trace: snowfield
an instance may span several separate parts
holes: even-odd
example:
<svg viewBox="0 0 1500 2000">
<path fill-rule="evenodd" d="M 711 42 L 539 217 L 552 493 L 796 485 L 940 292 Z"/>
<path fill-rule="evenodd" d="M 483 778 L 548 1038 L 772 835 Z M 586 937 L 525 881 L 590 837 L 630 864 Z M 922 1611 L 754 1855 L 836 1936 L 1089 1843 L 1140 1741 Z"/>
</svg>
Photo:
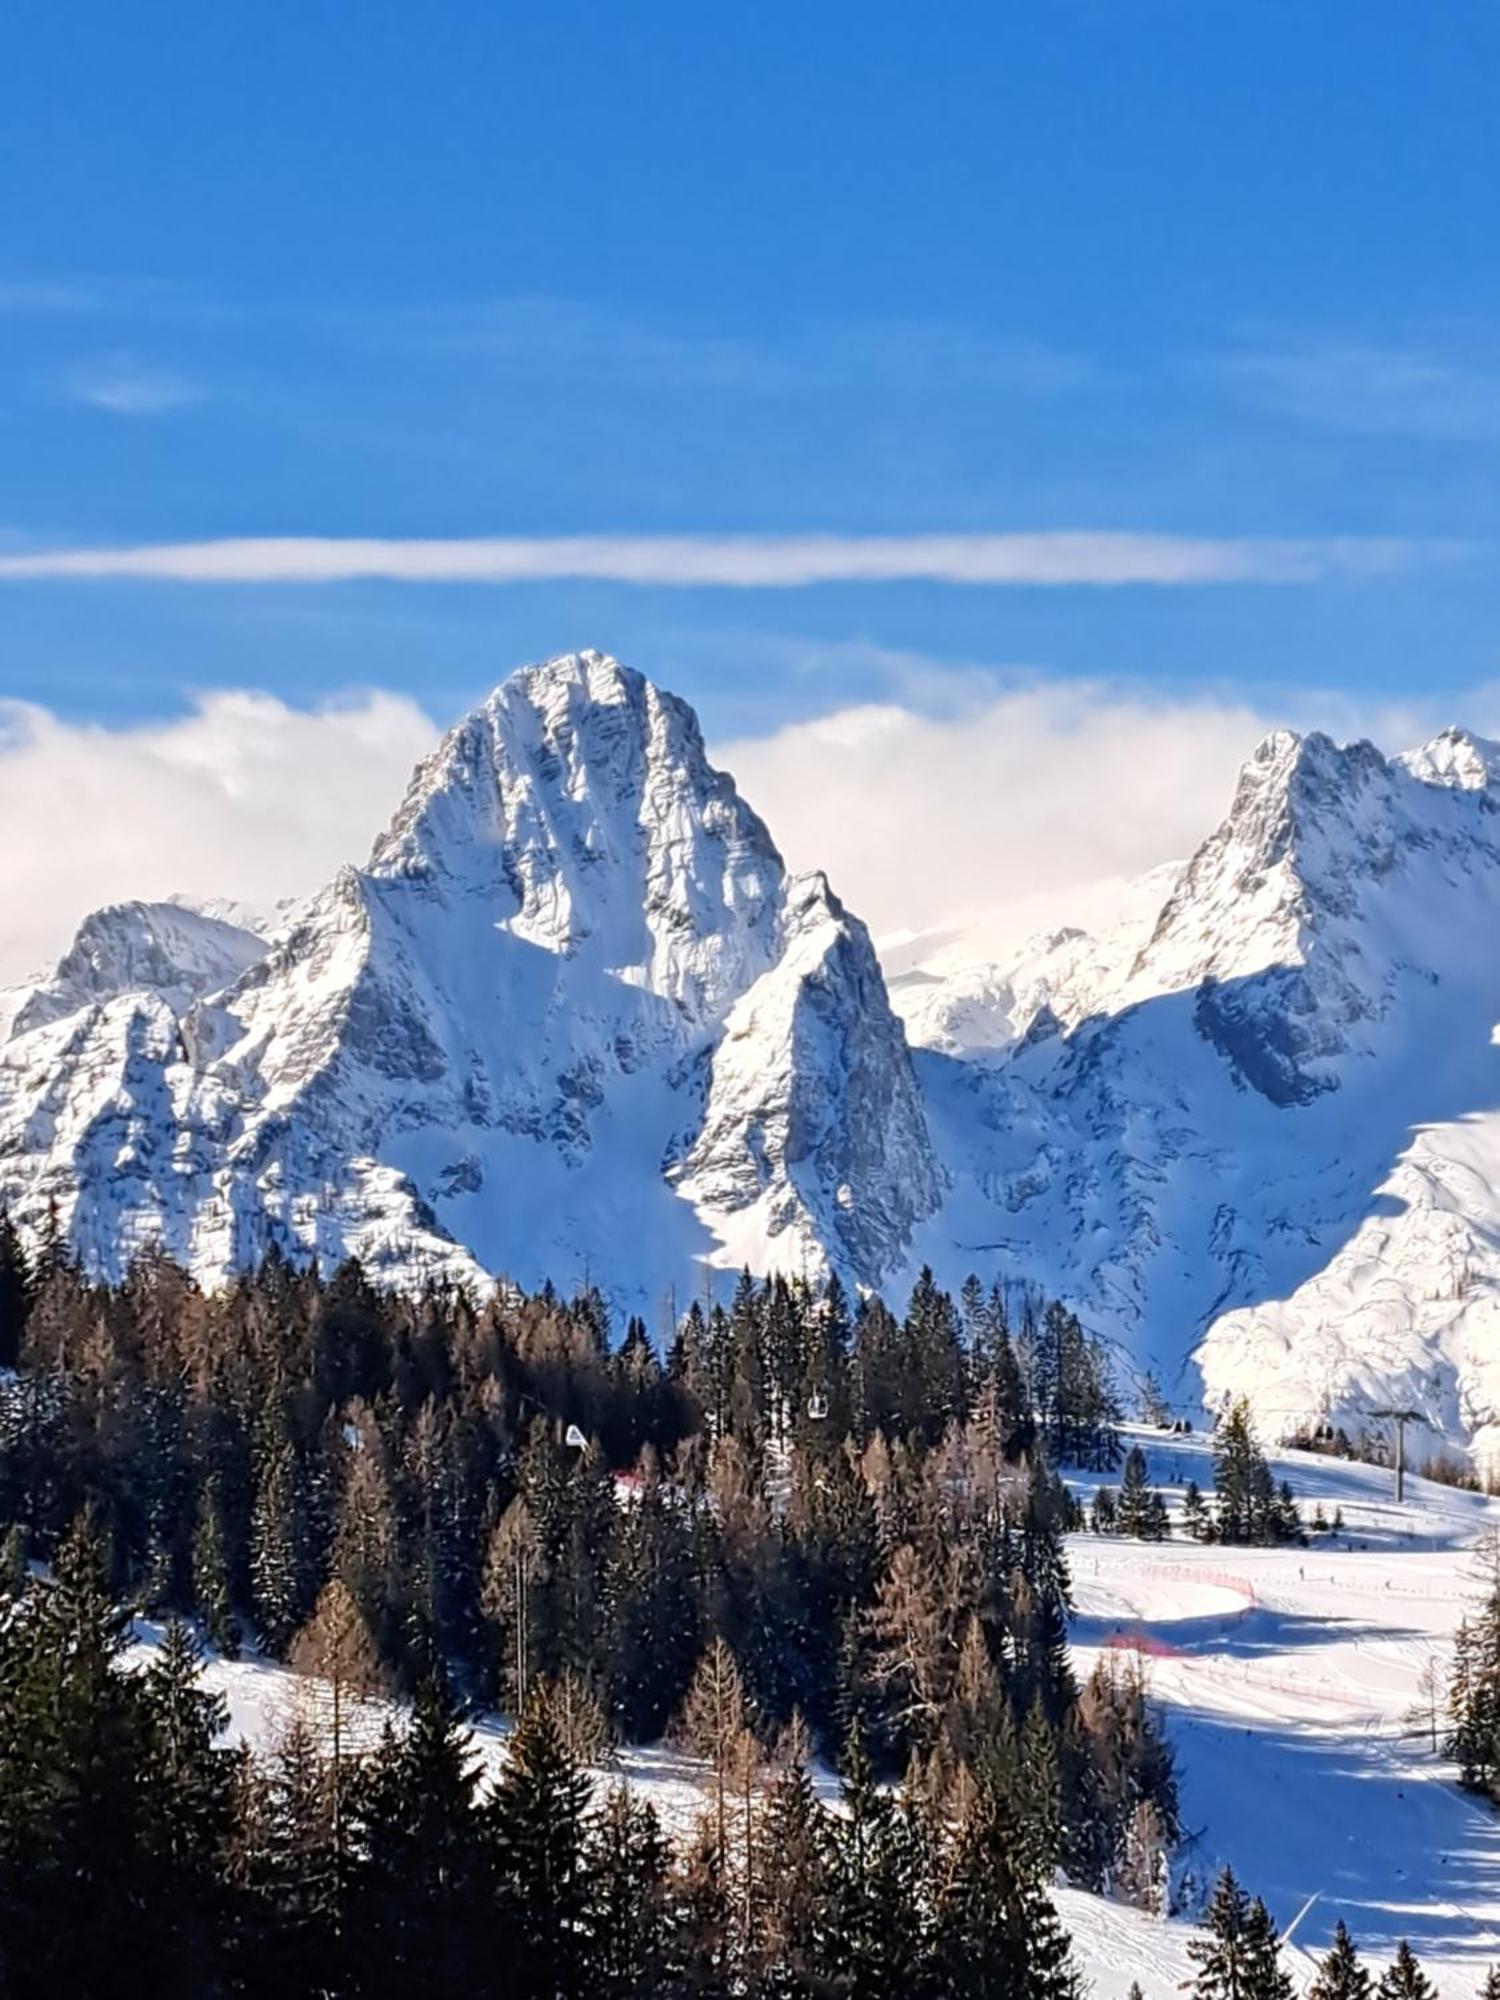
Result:
<svg viewBox="0 0 1500 2000">
<path fill-rule="evenodd" d="M 1174 1871 L 1206 1887 L 1226 1862 L 1293 1933 L 1285 1958 L 1300 1990 L 1342 1916 L 1375 1971 L 1407 1936 L 1445 2000 L 1467 2000 L 1500 1953 L 1500 1818 L 1461 1793 L 1418 1715 L 1428 1663 L 1446 1669 L 1454 1628 L 1479 1593 L 1474 1542 L 1488 1529 L 1500 1530 L 1500 1502 L 1414 1478 L 1398 1508 L 1387 1470 L 1299 1453 L 1276 1453 L 1272 1467 L 1291 1482 L 1305 1515 L 1342 1509 L 1344 1533 L 1314 1537 L 1309 1548 L 1229 1549 L 1175 1541 L 1154 1545 L 1081 1533 L 1070 1540 L 1077 1610 L 1072 1636 L 1081 1677 L 1106 1648 L 1139 1655 L 1177 1754 L 1186 1839 Z M 1092 1895 L 1063 1888 L 1056 1897 L 1097 2000 L 1122 2000 L 1135 1979 L 1149 2000 L 1169 2000 L 1192 1975 L 1187 1918 L 1162 1921 Z M 263 1746 L 296 1704 L 302 1683 L 264 1660 L 209 1660 L 205 1678 L 228 1699 L 232 1736 Z M 600 1781 L 624 1778 L 651 1798 L 670 1826 L 684 1827 L 705 1802 L 692 1764 L 664 1747 L 626 1750 Z M 1186 1481 L 1212 1487 L 1209 1438 L 1131 1429 L 1177 1520 Z M 487 1769 L 504 1758 L 505 1726 L 482 1721 L 475 1744 Z M 1081 1474 L 1072 1482 L 1084 1498 L 1102 1480 Z M 372 1738 L 383 1714 L 372 1704 L 366 1714 Z M 836 1797 L 835 1779 L 821 1775 L 823 1796 Z"/>
<path fill-rule="evenodd" d="M 1500 1818 L 1458 1791 L 1452 1767 L 1432 1752 L 1421 1676 L 1430 1662 L 1446 1673 L 1455 1626 L 1480 1592 L 1473 1545 L 1486 1528 L 1500 1528 L 1500 1503 L 1420 1479 L 1408 1479 L 1404 1504 L 1395 1505 L 1389 1470 L 1285 1451 L 1272 1464 L 1291 1483 L 1305 1514 L 1342 1510 L 1344 1530 L 1299 1548 L 1239 1549 L 1080 1535 L 1071 1541 L 1077 1612 L 1073 1632 L 1080 1674 L 1109 1646 L 1140 1655 L 1177 1754 L 1186 1840 L 1177 1864 L 1207 1883 L 1225 1862 L 1266 1899 L 1283 1929 L 1296 1924 L 1286 1963 L 1303 1986 L 1342 1916 L 1372 1969 L 1379 1970 L 1404 1935 L 1445 1997 L 1472 1995 L 1491 1962 L 1500 1962 Z M 1149 2000 L 1174 1993 L 1191 1974 L 1186 1923 L 1158 1923 L 1068 1891 L 1059 1900 L 1097 1993 L 1112 2000 L 1138 1978 Z M 1209 1438 L 1132 1431 L 1177 1516 L 1185 1482 L 1213 1483 Z"/>
</svg>

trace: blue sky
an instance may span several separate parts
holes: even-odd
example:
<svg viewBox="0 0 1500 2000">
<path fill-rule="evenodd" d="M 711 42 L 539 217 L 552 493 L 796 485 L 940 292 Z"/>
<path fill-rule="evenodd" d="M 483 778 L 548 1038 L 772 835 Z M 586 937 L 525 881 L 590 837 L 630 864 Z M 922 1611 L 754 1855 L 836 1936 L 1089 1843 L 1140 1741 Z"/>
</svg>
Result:
<svg viewBox="0 0 1500 2000">
<path fill-rule="evenodd" d="M 591 5 L 113 5 L 54 0 L 8 7 L 0 34 L 0 554 L 241 537 L 909 536 L 1097 533 L 1380 547 L 1378 560 L 1315 557 L 1301 581 L 1023 585 L 917 580 L 738 589 L 603 581 L 237 583 L 0 576 L 0 693 L 110 724 L 171 716 L 203 689 L 256 687 L 304 704 L 369 684 L 406 691 L 444 718 L 518 660 L 583 642 L 608 646 L 696 699 L 713 734 L 742 735 L 867 697 L 927 700 L 898 661 L 1242 696 L 1269 710 L 1314 686 L 1384 700 L 1467 692 L 1496 679 L 1500 494 L 1500 262 L 1495 255 L 1500 14 L 1491 4 L 1062 0 L 1026 7 Z"/>
</svg>

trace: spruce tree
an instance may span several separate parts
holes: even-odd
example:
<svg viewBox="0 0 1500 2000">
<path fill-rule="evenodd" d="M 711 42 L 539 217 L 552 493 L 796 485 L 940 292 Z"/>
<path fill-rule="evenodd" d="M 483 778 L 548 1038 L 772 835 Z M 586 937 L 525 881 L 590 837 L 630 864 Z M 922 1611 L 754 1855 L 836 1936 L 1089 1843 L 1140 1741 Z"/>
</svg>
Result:
<svg viewBox="0 0 1500 2000">
<path fill-rule="evenodd" d="M 507 1760 L 486 1809 L 495 1859 L 499 1912 L 511 1976 L 510 1990 L 521 2000 L 567 2000 L 587 1993 L 589 1882 L 585 1867 L 585 1821 L 589 1800 L 589 1781 L 567 1756 L 543 1690 L 533 1697 L 510 1743 Z"/>
<path fill-rule="evenodd" d="M 1341 1918 L 1336 1925 L 1332 1946 L 1320 1964 L 1314 1981 L 1307 1991 L 1306 2000 L 1368 2000 L 1372 1990 L 1371 1976 L 1360 1960 L 1344 1922 Z"/>
<path fill-rule="evenodd" d="M 653 1806 L 634 1798 L 626 1786 L 615 1785 L 589 1830 L 585 1866 L 590 1887 L 587 1954 L 591 1992 L 603 2000 L 639 2000 L 669 1991 L 679 1967 L 671 1894 L 671 1851 Z"/>
<path fill-rule="evenodd" d="M 1403 1939 L 1399 1944 L 1394 1960 L 1382 1975 L 1376 1989 L 1377 2000 L 1435 2000 L 1436 1990 L 1421 1968 L 1407 1941 Z"/>
<path fill-rule="evenodd" d="M 1069 1940 L 1038 1878 L 1018 1866 L 1020 1850 L 998 1789 L 984 1777 L 973 1784 L 952 1839 L 952 1851 L 943 1870 L 943 1890 L 937 1913 L 936 1962 L 942 1990 L 983 1996 L 983 2000 L 1079 2000 L 1083 1990 L 1072 1962 Z"/>
<path fill-rule="evenodd" d="M 210 1475 L 201 1489 L 192 1552 L 194 1602 L 208 1640 L 227 1659 L 237 1658 L 241 1633 L 233 1607 L 226 1549 L 221 1489 L 217 1476 Z"/>
<path fill-rule="evenodd" d="M 1252 1902 L 1245 1928 L 1246 1958 L 1246 2000 L 1293 2000 L 1294 1989 L 1290 1976 L 1280 1964 L 1280 1936 L 1265 1903 L 1259 1897 Z"/>
<path fill-rule="evenodd" d="M 679 1859 L 672 1886 L 674 1920 L 672 1949 L 683 1991 L 704 2000 L 724 2000 L 737 1989 L 730 1899 L 712 1811 L 704 1813 Z"/>
<path fill-rule="evenodd" d="M 1198 2000 L 1291 2000 L 1293 1989 L 1289 1977 L 1279 1963 L 1279 1938 L 1263 1902 L 1250 1899 L 1227 1867 L 1218 1878 L 1206 1915 L 1207 1937 L 1190 1941 L 1187 1954 L 1199 1968 L 1192 1989 Z"/>
<path fill-rule="evenodd" d="M 842 1813 L 830 1819 L 828 1964 L 837 1967 L 849 1990 L 874 2000 L 903 2000 L 921 1988 L 927 1949 L 924 1901 L 926 1872 L 918 1820 L 877 1785 L 857 1721 L 851 1727 L 842 1765 Z"/>
<path fill-rule="evenodd" d="M 236 1916 L 231 1941 L 236 1990 L 245 1993 L 336 1993 L 348 1977 L 345 1925 L 344 1874 L 335 1838 L 335 1768 L 323 1755 L 306 1716 L 293 1718 L 256 1767 L 238 1773 L 235 1825 L 230 1844 L 229 1878 L 236 1891 Z"/>
<path fill-rule="evenodd" d="M 1139 1445 L 1133 1445 L 1126 1456 L 1123 1467 L 1117 1513 L 1118 1533 L 1140 1539 L 1149 1539 L 1151 1490 L 1148 1483 L 1147 1460 Z"/>
<path fill-rule="evenodd" d="M 778 2000 L 803 2000 L 827 1990 L 824 1974 L 830 1919 L 830 1858 L 826 1816 L 813 1790 L 799 1748 L 770 1789 L 756 1831 L 759 1878 L 764 1885 L 752 1953 L 758 1968 L 757 1990 Z"/>
<path fill-rule="evenodd" d="M 283 1655 L 305 1612 L 298 1571 L 294 1509 L 297 1501 L 294 1451 L 282 1421 L 268 1422 L 257 1457 L 257 1475 L 250 1527 L 250 1585 L 256 1625 L 264 1645 L 279 1657 Z"/>
<path fill-rule="evenodd" d="M 1023 1864 L 1041 1881 L 1049 1880 L 1063 1858 L 1064 1842 L 1062 1819 L 1062 1790 L 1056 1733 L 1038 1702 L 1032 1704 L 1021 1732 L 1013 1798 L 1014 1833 Z"/>
<path fill-rule="evenodd" d="M 0 1938 L 4 1939 L 7 1987 L 19 1993 L 93 1993 L 116 1989 L 122 1965 L 147 1984 L 167 1979 L 172 1943 L 157 1929 L 150 1836 L 150 1719 L 140 1682 L 120 1667 L 129 1621 L 110 1590 L 103 1540 L 86 1515 L 76 1522 L 57 1551 L 52 1584 L 34 1586 L 0 1644 Z"/>
<path fill-rule="evenodd" d="M 484 1935 L 481 1920 L 489 1885 L 487 1857 L 474 1797 L 477 1767 L 471 1743 L 440 1680 L 431 1677 L 420 1685 L 405 1729 L 387 1736 L 357 1796 L 357 1861 L 350 1928 L 368 1964 L 372 1981 L 421 1989 L 443 2000 L 460 2000 L 481 1982 L 492 1940 Z"/>
<path fill-rule="evenodd" d="M 237 1754 L 217 1746 L 228 1721 L 228 1702 L 201 1687 L 202 1657 L 188 1627 L 173 1619 L 141 1683 L 149 1742 L 147 1848 L 162 1931 L 169 1935 L 179 1977 L 189 1984 L 196 1964 L 208 1956 L 221 1919 L 220 1864 L 230 1825 L 231 1783 Z"/>
<path fill-rule="evenodd" d="M 32 1296 L 32 1272 L 22 1243 L 8 1212 L 0 1210 L 0 1369 L 14 1369 L 20 1358 Z"/>
</svg>

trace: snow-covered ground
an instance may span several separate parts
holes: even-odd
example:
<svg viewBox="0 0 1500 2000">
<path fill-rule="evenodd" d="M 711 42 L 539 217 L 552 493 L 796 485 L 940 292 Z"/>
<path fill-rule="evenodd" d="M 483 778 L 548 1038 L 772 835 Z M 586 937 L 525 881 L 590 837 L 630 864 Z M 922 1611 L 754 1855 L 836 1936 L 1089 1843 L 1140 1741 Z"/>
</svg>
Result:
<svg viewBox="0 0 1500 2000">
<path fill-rule="evenodd" d="M 1317 1897 L 1294 1931 L 1288 1966 L 1303 1984 L 1341 1915 L 1369 1961 L 1378 1967 L 1407 1936 L 1446 2000 L 1473 1994 L 1490 1962 L 1500 1962 L 1500 1819 L 1462 1794 L 1416 1718 L 1427 1663 L 1446 1671 L 1454 1628 L 1479 1591 L 1472 1545 L 1484 1528 L 1500 1526 L 1500 1504 L 1418 1479 L 1397 1508 L 1388 1470 L 1286 1452 L 1275 1458 L 1310 1519 L 1315 1505 L 1342 1510 L 1345 1534 L 1314 1538 L 1309 1548 L 1234 1549 L 1078 1535 L 1072 1546 L 1080 1672 L 1107 1646 L 1138 1649 L 1177 1751 L 1188 1861 L 1206 1881 L 1227 1861 L 1287 1927 Z M 1138 1977 L 1148 2000 L 1166 2000 L 1191 1973 L 1185 1923 L 1157 1923 L 1066 1891 L 1060 1900 L 1100 2000 L 1115 2000 Z M 1211 1487 L 1209 1440 L 1139 1431 L 1153 1481 L 1165 1487 L 1176 1511 L 1187 1479 Z"/>
<path fill-rule="evenodd" d="M 1465 2000 L 1500 1955 L 1500 1818 L 1463 1795 L 1415 1718 L 1429 1661 L 1446 1670 L 1454 1628 L 1479 1591 L 1473 1543 L 1486 1528 L 1500 1529 L 1500 1502 L 1413 1478 L 1398 1508 L 1389 1471 L 1299 1453 L 1275 1457 L 1309 1519 L 1316 1505 L 1343 1512 L 1344 1534 L 1316 1537 L 1308 1548 L 1233 1549 L 1077 1535 L 1071 1545 L 1077 1613 L 1073 1635 L 1081 1675 L 1106 1647 L 1139 1652 L 1177 1752 L 1187 1841 L 1179 1861 L 1207 1884 L 1226 1861 L 1294 1933 L 1286 1960 L 1300 1988 L 1342 1915 L 1371 1965 L 1383 1966 L 1399 1937 L 1408 1936 L 1445 2000 Z M 1164 1921 L 1067 1889 L 1057 1898 L 1096 2000 L 1121 2000 L 1135 1979 L 1149 2000 L 1168 2000 L 1192 1974 L 1187 1920 Z M 210 1661 L 206 1679 L 229 1699 L 233 1735 L 263 1744 L 298 1695 L 295 1678 L 264 1661 Z M 684 1826 L 704 1802 L 691 1765 L 667 1749 L 625 1751 L 611 1773 L 641 1787 L 672 1825 Z M 1185 1482 L 1213 1483 L 1208 1438 L 1132 1430 L 1176 1516 Z M 482 1724 L 475 1744 L 490 1769 L 504 1756 L 504 1729 Z M 1083 1493 L 1101 1481 L 1078 1478 Z"/>
</svg>

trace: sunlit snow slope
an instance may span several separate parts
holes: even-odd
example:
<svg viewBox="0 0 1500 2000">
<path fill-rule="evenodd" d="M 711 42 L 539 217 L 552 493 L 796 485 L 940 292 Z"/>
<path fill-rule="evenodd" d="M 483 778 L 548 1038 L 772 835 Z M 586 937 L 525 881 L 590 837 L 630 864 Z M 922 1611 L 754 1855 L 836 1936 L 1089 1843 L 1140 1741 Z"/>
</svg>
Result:
<svg viewBox="0 0 1500 2000">
<path fill-rule="evenodd" d="M 1488 1457 L 1500 1446 L 1500 852 L 1500 750 L 1452 730 L 1419 752 L 1389 761 L 1366 742 L 1340 748 L 1323 736 L 1272 735 L 1245 767 L 1226 819 L 1184 868 L 1165 871 L 1124 902 L 1118 927 L 1096 937 L 1065 931 L 1046 937 L 1012 969 L 944 962 L 910 967 L 892 986 L 913 1038 L 936 1143 L 954 1184 L 940 1220 L 919 1235 L 917 1250 L 944 1270 L 998 1265 L 1064 1294 L 1139 1367 L 1152 1364 L 1185 1402 L 1249 1393 L 1275 1430 L 1327 1418 L 1360 1431 L 1377 1408 L 1404 1404 Z"/>
</svg>

